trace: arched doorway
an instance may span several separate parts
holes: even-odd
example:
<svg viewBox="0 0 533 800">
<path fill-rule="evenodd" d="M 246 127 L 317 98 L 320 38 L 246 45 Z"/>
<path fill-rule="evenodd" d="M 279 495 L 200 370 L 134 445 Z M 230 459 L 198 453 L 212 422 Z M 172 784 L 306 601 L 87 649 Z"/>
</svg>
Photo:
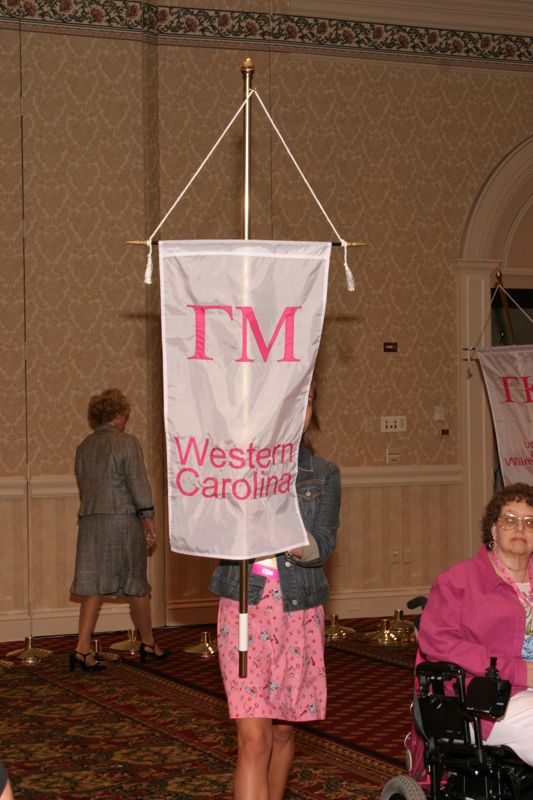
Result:
<svg viewBox="0 0 533 800">
<path fill-rule="evenodd" d="M 493 439 L 491 417 L 480 371 L 473 352 L 470 362 L 468 348 L 491 345 L 490 294 L 496 270 L 501 268 L 506 288 L 533 288 L 533 136 L 527 139 L 510 152 L 489 176 L 476 199 L 465 227 L 460 258 L 457 263 L 459 282 L 459 337 L 461 425 L 461 455 L 463 467 L 463 519 L 466 555 L 471 553 L 477 548 L 479 523 L 482 509 L 492 492 L 493 464 Z"/>
</svg>

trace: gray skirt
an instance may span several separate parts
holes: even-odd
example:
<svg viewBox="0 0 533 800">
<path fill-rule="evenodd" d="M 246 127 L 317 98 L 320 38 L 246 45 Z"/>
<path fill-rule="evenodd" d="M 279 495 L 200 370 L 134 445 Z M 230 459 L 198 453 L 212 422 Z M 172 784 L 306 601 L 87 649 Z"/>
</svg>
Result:
<svg viewBox="0 0 533 800">
<path fill-rule="evenodd" d="M 76 556 L 75 576 L 70 590 L 72 594 L 84 596 L 104 595 L 121 596 L 145 596 L 151 589 L 147 579 L 147 549 L 143 531 L 139 518 L 134 514 L 98 514 L 82 516 L 77 520 L 79 525 Z"/>
</svg>

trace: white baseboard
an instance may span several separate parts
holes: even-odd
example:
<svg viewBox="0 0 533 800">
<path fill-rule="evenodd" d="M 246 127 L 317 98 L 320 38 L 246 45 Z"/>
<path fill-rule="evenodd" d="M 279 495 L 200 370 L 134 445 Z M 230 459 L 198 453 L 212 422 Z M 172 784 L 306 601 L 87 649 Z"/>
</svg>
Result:
<svg viewBox="0 0 533 800">
<path fill-rule="evenodd" d="M 410 613 L 406 606 L 407 600 L 419 595 L 427 596 L 430 587 L 418 586 L 399 589 L 386 589 L 367 591 L 333 592 L 326 607 L 326 614 L 337 614 L 340 620 L 364 617 L 393 617 L 395 609 L 403 609 L 405 613 Z M 0 616 L 0 642 L 23 642 L 26 637 L 31 635 L 35 637 L 73 634 L 77 633 L 79 608 L 77 604 L 73 602 L 72 607 L 35 612 L 31 621 L 27 614 L 21 613 Z M 212 597 L 171 603 L 166 611 L 166 626 L 174 626 L 213 624 L 217 621 L 218 597 Z M 127 631 L 133 626 L 126 603 L 109 603 L 104 605 L 97 621 L 96 633 Z"/>
<path fill-rule="evenodd" d="M 201 599 L 197 598 L 194 602 L 188 601 L 176 601 L 169 604 L 166 614 L 167 621 L 167 625 L 172 626 L 211 624 L 216 623 L 218 610 L 218 597 L 213 595 L 207 598 Z"/>
<path fill-rule="evenodd" d="M 0 617 L 0 642 L 23 642 L 26 637 L 31 635 L 35 637 L 44 636 L 56 636 L 77 633 L 79 608 L 75 606 L 72 610 L 66 609 L 58 611 L 42 612 L 38 615 L 34 614 L 32 620 L 26 615 L 17 615 Z M 100 633 L 118 631 L 126 631 L 132 628 L 132 622 L 127 607 L 106 608 L 105 604 L 100 613 L 95 632 Z"/>
<path fill-rule="evenodd" d="M 384 589 L 356 592 L 333 592 L 327 605 L 326 610 L 327 614 L 336 614 L 341 619 L 346 619 L 366 617 L 372 617 L 389 618 L 393 616 L 396 609 L 401 609 L 407 614 L 414 613 L 406 607 L 407 601 L 417 596 L 428 596 L 430 586 L 425 586 L 394 589 Z"/>
</svg>

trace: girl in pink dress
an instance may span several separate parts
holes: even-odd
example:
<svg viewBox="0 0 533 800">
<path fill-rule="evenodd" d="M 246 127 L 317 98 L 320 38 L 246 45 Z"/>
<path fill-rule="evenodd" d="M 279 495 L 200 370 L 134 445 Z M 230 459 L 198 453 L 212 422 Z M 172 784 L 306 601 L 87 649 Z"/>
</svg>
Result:
<svg viewBox="0 0 533 800">
<path fill-rule="evenodd" d="M 309 538 L 309 545 L 256 561 L 251 567 L 249 578 L 249 640 L 247 677 L 239 677 L 238 629 L 239 609 L 239 562 L 220 562 L 210 583 L 211 590 L 221 595 L 218 622 L 219 659 L 231 718 L 236 720 L 238 748 L 234 793 L 235 800 L 282 800 L 294 755 L 294 722 L 325 719 L 327 693 L 324 660 L 324 604 L 328 597 L 328 584 L 322 567 L 334 550 L 339 519 L 340 495 L 340 477 L 337 465 L 318 457 L 303 440 L 300 447 L 296 487 L 300 510 Z M 318 422 L 312 407 L 316 392 L 312 385 L 303 433 Z"/>
</svg>

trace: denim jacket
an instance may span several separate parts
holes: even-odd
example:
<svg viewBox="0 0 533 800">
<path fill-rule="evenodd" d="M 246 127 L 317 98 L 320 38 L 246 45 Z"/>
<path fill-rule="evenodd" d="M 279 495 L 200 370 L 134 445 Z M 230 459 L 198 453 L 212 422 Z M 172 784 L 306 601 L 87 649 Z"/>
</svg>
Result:
<svg viewBox="0 0 533 800">
<path fill-rule="evenodd" d="M 305 446 L 300 444 L 296 488 L 301 516 L 308 534 L 309 544 L 304 547 L 301 559 L 285 553 L 276 556 L 284 610 L 293 611 L 315 607 L 326 602 L 329 595 L 328 583 L 322 567 L 332 554 L 336 543 L 336 532 L 339 525 L 340 491 L 340 469 L 333 463 L 311 453 Z M 238 600 L 240 561 L 221 561 L 214 573 L 209 585 L 210 590 L 224 597 Z M 250 563 L 248 598 L 251 605 L 259 603 L 267 579 L 250 571 L 254 562 Z"/>
</svg>

